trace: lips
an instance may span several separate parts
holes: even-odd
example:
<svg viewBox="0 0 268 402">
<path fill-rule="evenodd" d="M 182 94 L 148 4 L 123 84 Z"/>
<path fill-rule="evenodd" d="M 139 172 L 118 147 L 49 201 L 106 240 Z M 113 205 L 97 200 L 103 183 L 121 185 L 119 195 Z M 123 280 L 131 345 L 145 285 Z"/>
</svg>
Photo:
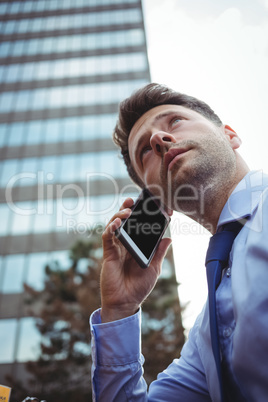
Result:
<svg viewBox="0 0 268 402">
<path fill-rule="evenodd" d="M 172 148 L 174 149 L 170 149 L 164 156 L 164 161 L 165 171 L 167 172 L 170 166 L 170 165 L 174 159 L 178 156 L 183 154 L 189 150 L 190 149 L 182 148 Z"/>
</svg>

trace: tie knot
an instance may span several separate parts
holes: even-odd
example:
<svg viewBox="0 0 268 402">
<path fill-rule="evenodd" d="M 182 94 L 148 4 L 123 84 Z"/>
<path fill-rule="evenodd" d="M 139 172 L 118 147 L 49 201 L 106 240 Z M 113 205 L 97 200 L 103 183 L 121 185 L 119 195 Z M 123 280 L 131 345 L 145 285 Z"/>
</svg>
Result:
<svg viewBox="0 0 268 402">
<path fill-rule="evenodd" d="M 246 221 L 246 219 L 247 218 L 236 221 L 230 222 L 222 226 L 222 231 L 226 231 L 235 233 L 236 236 L 242 228 Z"/>
<path fill-rule="evenodd" d="M 211 237 L 208 248 L 206 258 L 206 264 L 211 261 L 220 261 L 224 267 L 228 262 L 229 256 L 232 246 L 234 240 L 237 235 L 241 229 L 243 225 L 240 221 L 234 221 L 236 222 L 231 222 L 223 226 L 223 230 L 217 233 Z"/>
</svg>

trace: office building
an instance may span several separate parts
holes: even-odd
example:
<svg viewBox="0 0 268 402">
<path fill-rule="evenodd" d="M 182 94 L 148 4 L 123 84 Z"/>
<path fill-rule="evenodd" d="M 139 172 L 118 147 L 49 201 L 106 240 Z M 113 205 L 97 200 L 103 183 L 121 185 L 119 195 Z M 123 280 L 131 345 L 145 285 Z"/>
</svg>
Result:
<svg viewBox="0 0 268 402">
<path fill-rule="evenodd" d="M 0 377 L 9 372 L 13 373 L 19 363 L 35 358 L 39 336 L 32 318 L 25 316 L 23 304 L 23 282 L 38 289 L 42 288 L 45 264 L 57 259 L 63 266 L 69 264 L 68 251 L 75 240 L 100 222 L 104 222 L 118 206 L 117 194 L 129 185 L 127 192 L 132 192 L 126 171 L 111 138 L 119 102 L 133 90 L 150 81 L 141 4 L 139 0 L 26 0 L 20 1 L 1 1 L 0 6 L 0 27 L 1 31 L 0 52 L 0 142 L 1 146 L 0 201 L 1 226 L 0 231 L 1 264 L 0 273 Z"/>
<path fill-rule="evenodd" d="M 104 223 L 118 207 L 125 194 L 132 194 L 137 190 L 128 178 L 126 170 L 111 139 L 111 134 L 115 124 L 119 101 L 150 80 L 141 0 L 22 0 L 20 1 L 0 1 L 0 87 L 0 145 L 1 149 L 0 182 L 0 252 L 0 382 L 4 383 L 5 374 L 20 376 L 24 361 L 36 359 L 40 337 L 32 317 L 28 317 L 24 305 L 24 282 L 38 290 L 42 289 L 44 278 L 44 266 L 52 261 L 58 260 L 62 267 L 69 265 L 68 251 L 75 241 L 100 222 Z"/>
</svg>

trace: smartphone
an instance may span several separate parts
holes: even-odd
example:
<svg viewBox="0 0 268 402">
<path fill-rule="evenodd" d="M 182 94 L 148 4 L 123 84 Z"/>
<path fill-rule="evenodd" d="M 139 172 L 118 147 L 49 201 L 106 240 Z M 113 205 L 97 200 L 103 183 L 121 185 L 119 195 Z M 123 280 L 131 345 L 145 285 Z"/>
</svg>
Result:
<svg viewBox="0 0 268 402">
<path fill-rule="evenodd" d="M 147 268 L 149 265 L 156 251 L 158 245 L 170 221 L 170 217 L 158 201 L 156 197 L 150 193 L 148 189 L 144 189 L 139 196 L 132 208 L 132 212 L 129 218 L 123 221 L 120 227 L 116 230 L 115 235 L 121 242 L 142 268 Z"/>
</svg>

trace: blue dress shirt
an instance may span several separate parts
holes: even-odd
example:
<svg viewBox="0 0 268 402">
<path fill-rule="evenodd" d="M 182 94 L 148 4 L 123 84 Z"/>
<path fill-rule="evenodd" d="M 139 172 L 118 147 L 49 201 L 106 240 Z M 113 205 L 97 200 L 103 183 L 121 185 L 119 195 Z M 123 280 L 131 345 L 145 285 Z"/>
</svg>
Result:
<svg viewBox="0 0 268 402">
<path fill-rule="evenodd" d="M 245 401 L 264 402 L 268 401 L 268 177 L 260 171 L 247 174 L 234 190 L 223 209 L 218 222 L 218 228 L 224 224 L 248 216 L 249 219 L 235 240 L 230 254 L 229 265 L 224 271 L 221 283 L 216 292 L 216 300 L 219 335 L 219 339 L 226 382 L 230 395 L 230 402 Z M 141 353 L 141 313 L 110 323 L 101 323 L 100 310 L 95 311 L 90 318 L 92 338 L 92 382 L 95 401 L 111 402 L 136 401 L 166 401 L 199 402 L 220 401 L 219 387 L 216 368 L 211 346 L 208 305 L 207 302 L 196 321 L 182 350 L 180 358 L 173 361 L 166 370 L 159 374 L 148 390 L 143 375 L 143 357 Z M 236 395 L 238 389 L 240 397 Z"/>
</svg>

